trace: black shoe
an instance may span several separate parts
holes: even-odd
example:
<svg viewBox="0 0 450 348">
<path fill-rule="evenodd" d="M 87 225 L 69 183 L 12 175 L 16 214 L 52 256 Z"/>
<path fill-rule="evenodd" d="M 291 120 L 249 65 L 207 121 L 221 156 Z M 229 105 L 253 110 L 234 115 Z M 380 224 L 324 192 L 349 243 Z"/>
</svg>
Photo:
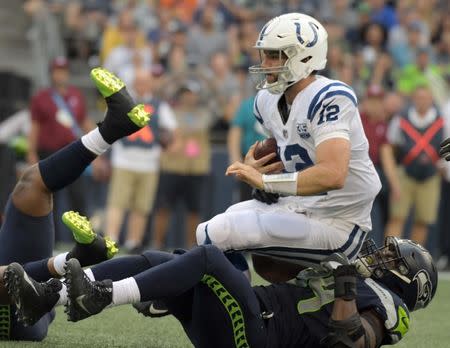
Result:
<svg viewBox="0 0 450 348">
<path fill-rule="evenodd" d="M 106 115 L 104 119 L 99 126 L 99 131 L 106 142 L 110 144 L 119 139 L 132 134 L 148 124 L 150 116 L 143 104 L 136 105 L 127 91 L 125 84 L 116 76 L 104 68 L 96 68 L 91 71 L 91 77 L 97 88 L 104 97 L 108 107 Z"/>
<path fill-rule="evenodd" d="M 20 264 L 16 263 L 11 263 L 6 269 L 4 275 L 4 282 L 10 297 L 17 309 L 16 312 L 19 321 L 25 326 L 29 326 L 35 324 L 42 316 L 51 311 L 59 300 L 59 292 L 63 286 L 58 279 L 50 279 L 49 281 L 40 283 L 29 277 Z"/>
<path fill-rule="evenodd" d="M 147 317 L 158 318 L 170 315 L 170 313 L 163 301 L 155 300 L 156 301 L 151 301 L 141 302 L 133 304 L 133 306 L 138 312 L 138 313 L 142 314 Z"/>
<path fill-rule="evenodd" d="M 66 262 L 66 280 L 68 299 L 65 312 L 68 314 L 68 320 L 75 322 L 99 313 L 112 302 L 112 280 L 96 281 L 92 282 L 85 274 L 77 259 L 71 259 Z"/>
</svg>

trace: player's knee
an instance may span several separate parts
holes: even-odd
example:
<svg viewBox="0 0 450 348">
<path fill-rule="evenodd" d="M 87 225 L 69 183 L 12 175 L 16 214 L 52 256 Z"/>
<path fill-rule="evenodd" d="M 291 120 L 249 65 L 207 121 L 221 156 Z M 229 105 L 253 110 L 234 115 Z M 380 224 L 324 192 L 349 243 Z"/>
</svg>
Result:
<svg viewBox="0 0 450 348">
<path fill-rule="evenodd" d="M 26 169 L 25 171 L 18 181 L 13 191 L 13 195 L 18 195 L 24 192 L 24 191 L 36 188 L 37 189 L 42 187 L 42 181 L 39 169 L 38 164 L 34 164 Z"/>
<path fill-rule="evenodd" d="M 230 233 L 230 228 L 229 223 L 224 215 L 221 214 L 216 216 L 210 220 L 206 222 L 199 224 L 196 231 L 197 244 L 200 245 L 209 244 L 213 244 L 221 248 L 227 248 L 226 242 L 228 241 Z"/>
</svg>

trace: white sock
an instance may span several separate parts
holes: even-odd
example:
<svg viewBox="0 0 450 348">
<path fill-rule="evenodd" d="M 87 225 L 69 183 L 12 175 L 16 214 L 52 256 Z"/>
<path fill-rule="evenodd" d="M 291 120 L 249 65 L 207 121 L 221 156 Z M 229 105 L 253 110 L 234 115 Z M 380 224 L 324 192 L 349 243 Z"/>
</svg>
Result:
<svg viewBox="0 0 450 348">
<path fill-rule="evenodd" d="M 53 262 L 54 268 L 58 275 L 62 276 L 65 275 L 65 265 L 67 260 L 66 259 L 68 252 L 62 254 L 58 254 L 53 260 Z"/>
<path fill-rule="evenodd" d="M 130 304 L 140 302 L 140 292 L 137 283 L 133 277 L 129 277 L 120 281 L 113 282 L 112 301 L 113 305 Z"/>
<path fill-rule="evenodd" d="M 88 268 L 84 270 L 85 275 L 90 279 L 88 280 L 95 281 L 95 277 L 91 269 L 92 268 Z"/>
<path fill-rule="evenodd" d="M 65 305 L 67 302 L 68 297 L 67 296 L 67 289 L 66 284 L 62 282 L 62 288 L 59 292 L 60 297 L 59 298 L 59 299 L 55 306 Z"/>
<path fill-rule="evenodd" d="M 99 131 L 98 126 L 97 128 L 82 136 L 81 139 L 82 142 L 85 147 L 92 152 L 97 155 L 100 155 L 107 151 L 111 145 L 106 142 L 101 135 Z"/>
</svg>

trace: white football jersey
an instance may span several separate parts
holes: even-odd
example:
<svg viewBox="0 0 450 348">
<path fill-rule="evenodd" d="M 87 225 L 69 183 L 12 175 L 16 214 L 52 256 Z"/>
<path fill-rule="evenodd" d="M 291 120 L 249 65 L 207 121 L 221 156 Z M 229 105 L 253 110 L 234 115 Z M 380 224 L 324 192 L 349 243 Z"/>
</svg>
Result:
<svg viewBox="0 0 450 348">
<path fill-rule="evenodd" d="M 351 144 L 351 152 L 348 175 L 343 188 L 338 190 L 333 190 L 318 196 L 314 199 L 298 196 L 294 197 L 300 201 L 306 210 L 319 217 L 332 218 L 359 225 L 362 230 L 371 231 L 371 223 L 370 214 L 374 198 L 379 192 L 381 185 L 378 175 L 368 154 L 369 145 L 362 124 L 357 106 L 357 99 L 352 89 L 347 85 L 339 81 L 317 76 L 316 80 L 299 93 L 295 98 L 291 106 L 288 121 L 284 124 L 278 108 L 278 102 L 281 96 L 272 94 L 265 90 L 261 90 L 256 96 L 254 106 L 254 114 L 257 119 L 273 136 L 277 142 L 279 154 L 287 172 L 300 171 L 315 164 L 316 156 L 316 148 L 321 142 L 336 137 L 348 139 Z"/>
</svg>

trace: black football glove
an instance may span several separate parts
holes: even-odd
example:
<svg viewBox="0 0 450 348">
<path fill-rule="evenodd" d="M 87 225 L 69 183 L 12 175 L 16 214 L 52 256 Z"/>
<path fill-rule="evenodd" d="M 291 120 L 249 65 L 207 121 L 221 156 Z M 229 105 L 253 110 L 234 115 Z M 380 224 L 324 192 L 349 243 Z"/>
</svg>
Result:
<svg viewBox="0 0 450 348">
<path fill-rule="evenodd" d="M 439 155 L 447 161 L 450 161 L 450 138 L 445 139 L 440 145 L 440 148 Z"/>
<path fill-rule="evenodd" d="M 270 205 L 274 203 L 277 203 L 280 196 L 276 193 L 269 193 L 263 190 L 257 189 L 253 189 L 252 194 L 252 198 L 253 198 L 259 201 L 267 204 Z"/>
</svg>

